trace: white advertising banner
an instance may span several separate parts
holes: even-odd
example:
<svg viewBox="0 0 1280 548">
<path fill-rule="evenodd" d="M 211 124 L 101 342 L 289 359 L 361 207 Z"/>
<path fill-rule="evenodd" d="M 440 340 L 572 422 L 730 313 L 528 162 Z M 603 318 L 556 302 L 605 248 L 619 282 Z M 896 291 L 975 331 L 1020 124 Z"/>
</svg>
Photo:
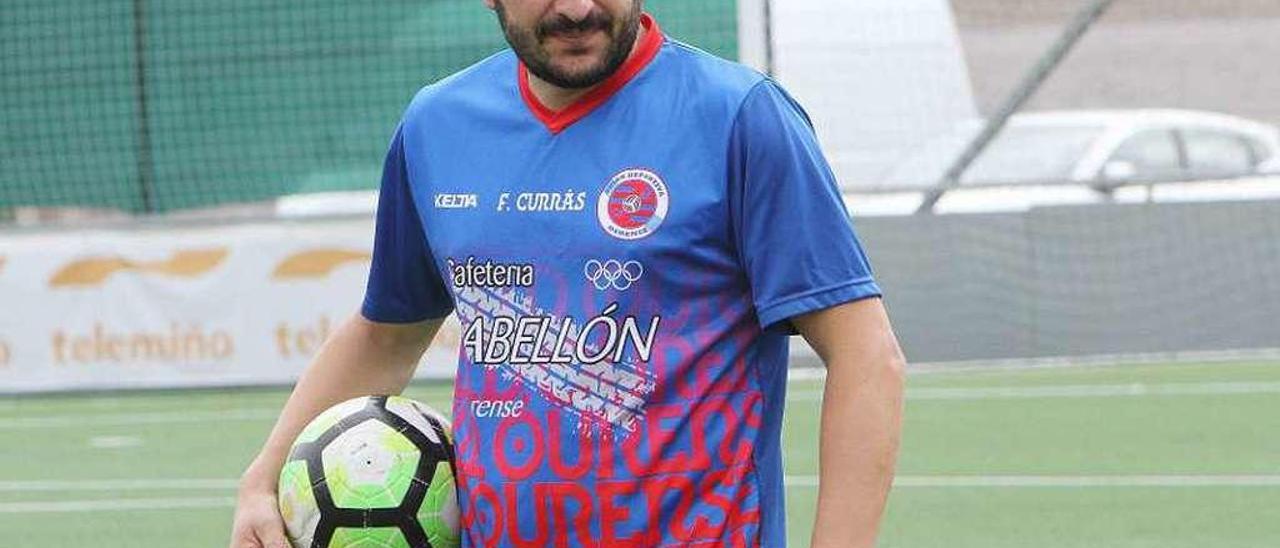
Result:
<svg viewBox="0 0 1280 548">
<path fill-rule="evenodd" d="M 349 220 L 287 221 L 192 227 L 154 227 L 0 234 L 0 393 L 88 389 L 278 384 L 292 382 L 305 368 L 329 332 L 359 310 L 369 267 L 373 222 L 369 218 Z M 458 345 L 458 326 L 451 320 L 436 338 L 418 370 L 419 377 L 452 377 Z"/>
</svg>

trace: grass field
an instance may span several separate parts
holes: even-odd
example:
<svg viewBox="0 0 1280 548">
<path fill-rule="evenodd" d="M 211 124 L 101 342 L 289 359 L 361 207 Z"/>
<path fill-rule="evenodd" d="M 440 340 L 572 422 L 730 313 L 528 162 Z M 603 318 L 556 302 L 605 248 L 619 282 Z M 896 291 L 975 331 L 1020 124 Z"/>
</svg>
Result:
<svg viewBox="0 0 1280 548">
<path fill-rule="evenodd" d="M 1280 362 L 1130 366 L 926 373 L 911 376 L 898 479 L 885 522 L 881 546 L 969 548 L 1035 547 L 1223 548 L 1280 546 Z M 0 546 L 128 548 L 225 547 L 237 477 L 268 430 L 286 392 L 278 390 L 0 398 Z M 784 432 L 787 451 L 789 537 L 793 546 L 806 546 L 816 491 L 816 441 L 821 380 L 792 383 Z M 447 409 L 448 386 L 415 384 L 406 394 Z"/>
</svg>

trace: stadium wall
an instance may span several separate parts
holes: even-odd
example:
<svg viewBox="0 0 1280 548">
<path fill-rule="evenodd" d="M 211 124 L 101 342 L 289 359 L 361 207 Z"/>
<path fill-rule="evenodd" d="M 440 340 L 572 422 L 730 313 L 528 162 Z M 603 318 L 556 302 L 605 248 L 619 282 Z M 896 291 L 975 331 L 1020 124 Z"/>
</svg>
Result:
<svg viewBox="0 0 1280 548">
<path fill-rule="evenodd" d="M 1038 208 L 1023 213 L 861 218 L 855 222 L 886 294 L 886 303 L 909 360 L 919 362 L 1137 354 L 1280 348 L 1280 277 L 1280 200 L 1230 203 L 1156 204 Z"/>
<path fill-rule="evenodd" d="M 1160 204 L 1043 208 L 1021 213 L 861 218 L 855 221 L 886 294 L 886 302 L 909 359 L 918 363 L 1276 348 L 1280 346 L 1280 216 L 1280 200 L 1232 203 Z M 107 230 L 7 231 L 0 245 L 0 393 L 97 389 L 289 384 L 303 370 L 328 332 L 358 309 L 367 273 L 372 222 L 362 217 L 312 221 L 274 221 L 177 227 L 152 223 Z M 420 378 L 451 377 L 459 341 L 457 323 L 445 326 L 419 368 Z"/>
</svg>

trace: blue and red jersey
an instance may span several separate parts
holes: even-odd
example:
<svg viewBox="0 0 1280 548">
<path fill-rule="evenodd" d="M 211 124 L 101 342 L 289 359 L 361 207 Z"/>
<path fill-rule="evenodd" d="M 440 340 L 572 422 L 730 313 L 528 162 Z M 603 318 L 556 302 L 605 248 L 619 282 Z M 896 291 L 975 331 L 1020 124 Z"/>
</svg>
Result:
<svg viewBox="0 0 1280 548">
<path fill-rule="evenodd" d="M 473 546 L 784 546 L 785 536 L 780 431 L 785 395 L 790 317 L 880 294 L 805 113 L 776 83 L 758 73 L 669 39 L 646 14 L 644 37 L 626 64 L 608 80 L 565 110 L 550 112 L 529 90 L 526 72 L 512 51 L 504 51 L 420 91 L 408 108 L 390 146 L 381 187 L 373 264 L 362 314 L 372 321 L 396 323 L 423 321 L 455 311 L 463 326 L 453 410 L 464 543 Z"/>
</svg>

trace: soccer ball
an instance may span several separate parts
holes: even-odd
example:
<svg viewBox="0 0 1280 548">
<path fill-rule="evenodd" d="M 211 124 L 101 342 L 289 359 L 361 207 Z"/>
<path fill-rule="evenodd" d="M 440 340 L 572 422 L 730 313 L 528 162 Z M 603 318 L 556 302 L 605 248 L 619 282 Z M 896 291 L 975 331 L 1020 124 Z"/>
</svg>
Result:
<svg viewBox="0 0 1280 548">
<path fill-rule="evenodd" d="M 291 544 L 296 548 L 443 548 L 459 546 L 459 511 L 454 481 L 454 453 L 448 420 L 425 404 L 402 397 L 372 396 L 348 400 L 325 411 L 308 424 L 293 445 L 279 479 L 278 502 Z"/>
</svg>

